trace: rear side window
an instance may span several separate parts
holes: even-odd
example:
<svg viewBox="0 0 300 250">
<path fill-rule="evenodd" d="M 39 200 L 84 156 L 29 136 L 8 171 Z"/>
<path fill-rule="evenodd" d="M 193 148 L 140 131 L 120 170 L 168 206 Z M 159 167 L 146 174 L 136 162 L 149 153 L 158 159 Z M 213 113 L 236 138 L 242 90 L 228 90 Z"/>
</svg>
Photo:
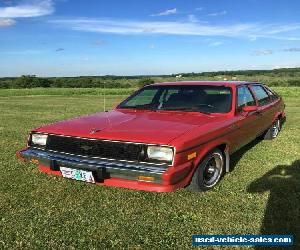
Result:
<svg viewBox="0 0 300 250">
<path fill-rule="evenodd" d="M 260 107 L 261 106 L 268 104 L 271 101 L 270 98 L 264 88 L 260 85 L 255 85 L 251 86 L 251 87 L 258 101 Z"/>
<path fill-rule="evenodd" d="M 277 100 L 279 98 L 277 94 L 272 91 L 271 89 L 266 86 L 264 86 L 264 87 L 268 94 L 272 102 Z"/>
<path fill-rule="evenodd" d="M 240 112 L 244 106 L 252 106 L 256 105 L 255 101 L 250 91 L 247 86 L 241 86 L 243 87 L 238 87 L 237 92 L 237 111 Z"/>
</svg>

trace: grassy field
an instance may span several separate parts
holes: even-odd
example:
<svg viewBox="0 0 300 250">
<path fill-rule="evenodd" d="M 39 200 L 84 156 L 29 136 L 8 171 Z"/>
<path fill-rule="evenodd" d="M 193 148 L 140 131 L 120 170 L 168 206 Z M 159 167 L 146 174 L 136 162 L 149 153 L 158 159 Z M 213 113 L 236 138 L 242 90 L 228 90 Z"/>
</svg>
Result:
<svg viewBox="0 0 300 250">
<path fill-rule="evenodd" d="M 21 163 L 15 156 L 15 151 L 23 147 L 30 129 L 59 120 L 103 110 L 103 101 L 100 91 L 70 90 L 57 91 L 54 95 L 38 90 L 0 90 L 0 249 L 40 249 L 45 248 L 64 249 L 117 249 L 121 248 L 140 249 L 192 249 L 192 234 L 236 234 L 291 233 L 300 240 L 300 204 L 299 189 L 300 183 L 299 170 L 300 148 L 300 88 L 294 88 L 273 88 L 279 93 L 283 95 L 286 103 L 287 121 L 278 138 L 272 141 L 253 142 L 232 156 L 233 171 L 226 175 L 221 182 L 214 190 L 204 193 L 193 193 L 182 189 L 172 193 L 154 193 L 109 187 L 101 187 L 39 173 L 35 165 Z M 110 108 L 128 94 L 122 90 L 115 95 L 107 96 L 107 104 Z"/>
<path fill-rule="evenodd" d="M 105 94 L 106 95 L 128 95 L 132 93 L 135 89 L 133 88 L 119 89 L 121 88 L 105 88 L 107 89 L 99 88 L 33 88 L 31 89 L 0 89 L 0 97 L 17 96 L 80 96 L 84 95 L 87 96 L 92 95 L 96 95 L 100 96 Z"/>
</svg>

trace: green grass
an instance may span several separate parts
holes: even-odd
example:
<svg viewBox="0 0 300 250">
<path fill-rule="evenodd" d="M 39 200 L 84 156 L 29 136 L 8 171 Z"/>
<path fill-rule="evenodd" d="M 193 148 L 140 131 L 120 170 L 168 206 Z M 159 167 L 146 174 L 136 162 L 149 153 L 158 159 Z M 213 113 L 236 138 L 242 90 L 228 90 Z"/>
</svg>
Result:
<svg viewBox="0 0 300 250">
<path fill-rule="evenodd" d="M 270 207 L 269 191 L 261 192 L 248 190 L 249 185 L 276 167 L 282 165 L 290 166 L 294 161 L 300 159 L 300 88 L 273 88 L 285 97 L 287 117 L 287 121 L 277 140 L 254 143 L 232 156 L 232 162 L 236 164 L 234 170 L 225 176 L 221 182 L 214 190 L 204 193 L 193 193 L 183 189 L 170 193 L 154 193 L 109 187 L 101 187 L 39 173 L 35 165 L 22 163 L 15 156 L 15 151 L 24 147 L 27 135 L 30 129 L 59 120 L 103 110 L 103 101 L 102 96 L 81 94 L 85 91 L 79 89 L 79 95 L 64 90 L 63 95 L 47 93 L 43 96 L 21 90 L 14 90 L 6 95 L 0 90 L 0 249 L 41 249 L 45 248 L 64 249 L 106 249 L 110 248 L 153 249 L 191 249 L 191 234 L 258 234 L 266 231 L 261 228 L 264 223 L 266 207 Z M 294 199 L 291 195 L 300 185 L 300 179 L 296 182 L 291 179 L 281 190 L 282 194 L 274 205 L 274 210 L 281 212 L 283 217 L 289 215 L 287 223 L 299 225 L 300 197 Z M 110 108 L 126 96 L 107 96 L 107 103 Z M 290 203 L 283 203 L 280 199 L 287 199 Z M 267 182 L 261 185 L 267 187 Z"/>
<path fill-rule="evenodd" d="M 105 94 L 108 95 L 128 95 L 132 93 L 135 89 L 133 88 L 123 88 L 125 89 L 117 88 L 105 88 L 107 89 L 99 88 L 34 88 L 30 89 L 0 89 L 0 97 L 15 96 L 80 96 L 84 95 L 87 96 L 92 95 L 96 95 L 100 96 Z"/>
</svg>

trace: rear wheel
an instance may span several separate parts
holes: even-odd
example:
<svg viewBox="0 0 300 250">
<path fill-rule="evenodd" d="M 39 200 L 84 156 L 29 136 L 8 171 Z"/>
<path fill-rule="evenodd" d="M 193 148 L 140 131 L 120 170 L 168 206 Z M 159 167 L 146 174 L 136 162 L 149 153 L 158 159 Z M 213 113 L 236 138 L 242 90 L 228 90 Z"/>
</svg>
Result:
<svg viewBox="0 0 300 250">
<path fill-rule="evenodd" d="M 201 162 L 195 171 L 191 181 L 188 187 L 187 188 L 192 191 L 206 191 L 213 188 L 219 181 L 220 180 L 223 173 L 225 160 L 222 152 L 218 149 L 214 149 L 214 150 L 207 154 L 203 160 Z"/>
<path fill-rule="evenodd" d="M 281 129 L 281 123 L 280 119 L 277 119 L 267 131 L 265 135 L 264 134 L 264 139 L 267 140 L 271 140 L 277 137 Z"/>
</svg>

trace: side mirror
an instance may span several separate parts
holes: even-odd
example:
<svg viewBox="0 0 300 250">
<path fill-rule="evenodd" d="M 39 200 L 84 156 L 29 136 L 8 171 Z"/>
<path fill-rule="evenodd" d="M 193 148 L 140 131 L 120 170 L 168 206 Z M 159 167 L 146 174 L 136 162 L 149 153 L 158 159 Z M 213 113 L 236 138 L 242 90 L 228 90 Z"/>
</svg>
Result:
<svg viewBox="0 0 300 250">
<path fill-rule="evenodd" d="M 250 112 L 257 111 L 258 109 L 258 107 L 256 106 L 244 106 L 242 110 L 245 112 L 249 113 Z"/>
</svg>

